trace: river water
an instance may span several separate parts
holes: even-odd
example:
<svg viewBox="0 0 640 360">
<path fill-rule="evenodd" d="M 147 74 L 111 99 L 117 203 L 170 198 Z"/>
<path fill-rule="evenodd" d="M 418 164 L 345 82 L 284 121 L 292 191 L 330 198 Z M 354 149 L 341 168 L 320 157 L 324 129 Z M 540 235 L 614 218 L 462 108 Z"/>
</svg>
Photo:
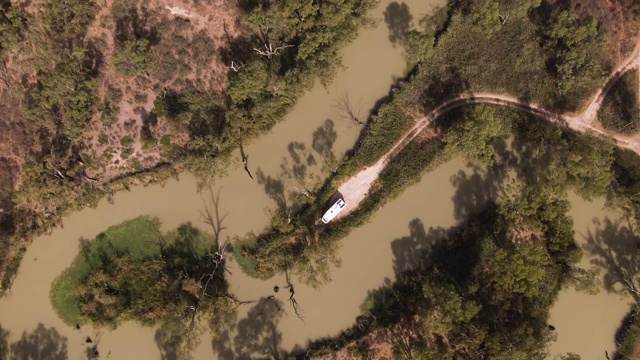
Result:
<svg viewBox="0 0 640 360">
<path fill-rule="evenodd" d="M 25 331 L 30 335 L 23 344 L 28 348 L 53 349 L 65 339 L 68 359 L 85 359 L 87 335 L 98 341 L 102 359 L 109 354 L 115 359 L 173 359 L 155 340 L 156 330 L 128 323 L 113 331 L 95 329 L 85 326 L 78 330 L 64 324 L 54 312 L 49 301 L 50 284 L 71 262 L 78 252 L 80 238 L 93 238 L 108 227 L 141 215 L 158 216 L 166 231 L 188 221 L 211 232 L 201 214 L 213 206 L 212 197 L 217 198 L 219 213 L 224 216 L 222 237 L 241 236 L 249 231 L 259 231 L 269 223 L 264 209 L 292 205 L 296 200 L 291 174 L 294 168 L 317 173 L 330 150 L 339 157 L 352 147 L 359 133 L 338 115 L 337 104 L 346 98 L 365 117 L 378 100 L 384 97 L 395 80 L 403 75 L 404 67 L 401 49 L 390 41 L 391 32 L 385 23 L 383 11 L 389 10 L 394 29 L 401 28 L 411 14 L 413 24 L 435 4 L 445 2 L 411 0 L 401 4 L 384 1 L 373 13 L 379 22 L 375 27 L 362 32 L 343 53 L 346 67 L 328 87 L 316 86 L 298 102 L 292 112 L 268 134 L 244 147 L 253 179 L 244 171 L 238 153 L 230 171 L 211 188 L 197 193 L 195 179 L 186 173 L 162 186 L 137 187 L 115 195 L 112 202 L 101 201 L 96 209 L 85 209 L 64 218 L 64 227 L 53 230 L 51 235 L 37 238 L 28 249 L 10 294 L 0 301 L 0 325 L 11 332 L 8 342 L 16 343 Z M 229 263 L 231 290 L 239 300 L 256 302 L 239 307 L 236 321 L 222 331 L 220 339 L 212 343 L 211 336 L 204 334 L 195 354 L 197 359 L 226 359 L 263 356 L 272 357 L 279 351 L 304 347 L 309 340 L 335 335 L 354 323 L 368 292 L 394 280 L 396 272 L 411 266 L 417 251 L 442 236 L 443 230 L 451 227 L 482 206 L 492 196 L 486 190 L 483 176 L 470 168 L 461 160 L 453 160 L 424 176 L 419 183 L 377 212 L 370 223 L 356 230 L 344 240 L 339 255 L 343 262 L 342 266 L 332 271 L 333 282 L 316 290 L 302 285 L 292 279 L 305 322 L 296 317 L 287 301 L 286 279 L 281 275 L 264 282 L 244 276 L 232 258 Z M 563 291 L 549 321 L 558 329 L 558 342 L 552 346 L 552 354 L 569 351 L 585 354 L 599 353 L 612 348 L 613 333 L 627 310 L 627 304 L 605 293 L 595 297 Z M 593 226 L 592 220 L 616 216 L 602 211 L 602 202 L 588 203 L 572 199 L 577 234 L 586 234 Z M 595 316 L 593 298 L 606 314 Z M 273 294 L 279 302 L 259 300 Z M 43 331 L 34 331 L 40 323 L 44 325 Z M 274 286 L 280 286 L 280 292 L 273 293 Z"/>
<path fill-rule="evenodd" d="M 382 0 L 373 14 L 377 21 L 376 26 L 361 32 L 355 41 L 343 51 L 344 69 L 328 87 L 318 85 L 300 99 L 290 114 L 267 135 L 245 146 L 249 168 L 255 180 L 251 179 L 241 166 L 238 153 L 234 167 L 211 189 L 198 194 L 195 179 L 186 173 L 162 186 L 137 187 L 115 195 L 112 203 L 101 201 L 96 209 L 86 209 L 65 217 L 62 228 L 55 229 L 51 235 L 37 238 L 28 249 L 10 293 L 0 301 L 0 325 L 10 331 L 9 342 L 17 343 L 25 351 L 45 350 L 50 356 L 61 355 L 62 340 L 66 339 L 65 351 L 69 359 L 85 358 L 86 348 L 84 341 L 87 336 L 100 341 L 99 348 L 103 357 L 110 353 L 116 359 L 171 358 L 171 354 L 162 353 L 154 340 L 155 330 L 142 328 L 134 324 L 126 324 L 113 331 L 94 329 L 85 326 L 78 330 L 64 324 L 50 307 L 49 294 L 51 281 L 67 267 L 79 251 L 79 238 L 93 238 L 108 227 L 141 215 L 158 216 L 167 230 L 187 221 L 207 230 L 201 211 L 212 206 L 210 194 L 219 198 L 219 212 L 224 215 L 225 236 L 231 237 L 263 229 L 269 222 L 264 209 L 291 205 L 296 198 L 290 195 L 294 185 L 290 177 L 294 166 L 318 173 L 324 158 L 332 151 L 339 158 L 355 143 L 360 130 L 339 117 L 338 104 L 347 98 L 355 111 L 365 119 L 375 103 L 387 94 L 395 80 L 403 76 L 405 66 L 400 46 L 392 43 L 390 29 L 402 29 L 412 17 L 414 24 L 436 4 L 443 4 L 444 0 L 423 1 L 412 0 L 400 4 Z M 335 334 L 352 323 L 368 290 L 377 287 L 387 278 L 393 279 L 388 242 L 394 237 L 390 234 L 386 244 L 375 242 L 377 249 L 366 258 L 377 261 L 366 266 L 348 260 L 355 255 L 360 260 L 363 250 L 372 251 L 376 231 L 359 234 L 370 239 L 351 236 L 359 242 L 345 241 L 346 245 L 340 255 L 345 260 L 344 266 L 333 274 L 335 281 L 320 290 L 306 288 L 296 284 L 296 296 L 304 310 L 305 323 L 292 316 L 286 303 L 275 333 L 276 345 L 289 351 L 296 345 L 304 346 L 307 340 Z M 229 277 L 232 291 L 242 300 L 255 300 L 271 294 L 274 285 L 284 286 L 285 282 L 280 276 L 264 283 L 247 277 L 231 262 L 233 275 Z M 238 312 L 238 328 L 255 325 L 251 315 L 262 309 L 251 305 L 241 307 Z M 213 350 L 210 337 L 204 335 L 195 357 L 210 360 Z M 241 342 L 236 330 L 232 329 L 227 333 L 231 340 Z M 244 352 L 243 345 L 232 347 L 231 352 Z M 387 8 L 389 15 L 386 22 L 384 12 Z M 226 358 L 232 355 L 226 352 L 220 358 Z M 285 290 L 278 295 L 286 299 Z M 36 331 L 40 323 L 45 326 Z"/>
<path fill-rule="evenodd" d="M 630 310 L 630 302 L 619 295 L 602 288 L 597 295 L 589 295 L 571 288 L 562 291 L 551 310 L 549 323 L 555 327 L 557 332 L 557 341 L 550 346 L 550 358 L 560 354 L 572 352 L 580 355 L 582 360 L 597 360 L 606 359 L 605 352 L 612 358 L 615 350 L 615 333 L 621 325 L 623 319 Z M 605 266 L 599 266 L 599 261 L 604 258 L 597 254 L 608 253 L 615 259 L 637 251 L 638 241 L 633 235 L 619 213 L 604 209 L 604 199 L 598 199 L 592 202 L 588 202 L 574 195 L 570 197 L 572 208 L 570 214 L 574 218 L 575 239 L 584 252 L 580 266 L 586 269 L 595 266 L 601 268 L 600 281 L 604 281 L 608 273 L 614 269 L 609 260 Z M 594 248 L 594 243 L 599 245 Z"/>
</svg>

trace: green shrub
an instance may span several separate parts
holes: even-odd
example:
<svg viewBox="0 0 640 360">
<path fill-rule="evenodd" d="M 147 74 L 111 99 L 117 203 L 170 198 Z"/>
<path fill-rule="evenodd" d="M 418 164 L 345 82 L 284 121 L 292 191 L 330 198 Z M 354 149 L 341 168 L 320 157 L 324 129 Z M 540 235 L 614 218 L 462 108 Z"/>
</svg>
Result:
<svg viewBox="0 0 640 360">
<path fill-rule="evenodd" d="M 132 137 L 129 135 L 125 135 L 120 139 L 120 143 L 121 145 L 127 147 L 125 146 L 129 146 L 134 143 L 132 142 L 134 141 Z"/>
<path fill-rule="evenodd" d="M 131 156 L 134 152 L 134 149 L 131 147 L 123 147 L 121 150 L 120 156 L 122 159 L 126 159 Z"/>
<path fill-rule="evenodd" d="M 108 146 L 103 152 L 102 156 L 105 160 L 110 161 L 115 153 L 115 151 L 112 147 Z"/>
<path fill-rule="evenodd" d="M 148 57 L 149 45 L 149 41 L 145 39 L 141 39 L 139 40 L 131 40 L 125 41 L 123 45 L 117 48 L 113 55 L 113 63 L 117 71 L 126 76 L 146 75 L 149 69 Z"/>
<path fill-rule="evenodd" d="M 105 133 L 100 133 L 98 137 L 98 142 L 100 145 L 104 145 L 107 144 L 108 140 L 108 135 Z"/>
<path fill-rule="evenodd" d="M 137 172 L 143 170 L 143 167 L 139 160 L 137 158 L 133 158 L 131 161 L 131 164 L 134 170 L 135 171 Z"/>
<path fill-rule="evenodd" d="M 604 127 L 613 131 L 625 134 L 636 134 L 640 129 L 640 96 L 639 89 L 638 70 L 631 70 L 620 77 L 613 85 L 605 97 L 600 110 L 598 114 L 598 118 Z"/>
</svg>

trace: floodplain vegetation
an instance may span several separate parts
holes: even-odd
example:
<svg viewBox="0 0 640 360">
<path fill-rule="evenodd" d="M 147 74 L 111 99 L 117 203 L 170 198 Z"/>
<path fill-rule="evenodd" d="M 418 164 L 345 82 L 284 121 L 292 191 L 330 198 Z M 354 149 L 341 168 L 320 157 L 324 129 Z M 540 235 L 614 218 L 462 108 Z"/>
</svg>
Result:
<svg viewBox="0 0 640 360">
<path fill-rule="evenodd" d="M 628 134 L 636 134 L 640 129 L 640 115 L 639 70 L 631 70 L 622 75 L 612 86 L 604 99 L 602 107 L 598 115 L 598 119 L 605 128 L 619 133 Z"/>
<path fill-rule="evenodd" d="M 548 322 L 549 310 L 561 288 L 571 285 L 588 292 L 597 290 L 596 271 L 577 267 L 582 251 L 576 246 L 567 196 L 570 190 L 587 199 L 606 196 L 609 204 L 623 210 L 632 226 L 640 225 L 640 202 L 637 198 L 640 175 L 637 155 L 617 149 L 613 143 L 589 134 L 572 133 L 526 113 L 498 106 L 472 105 L 448 112 L 435 121 L 432 136 L 418 137 L 392 158 L 358 209 L 327 226 L 318 226 L 318 219 L 339 183 L 378 160 L 414 123 L 413 113 L 428 113 L 442 102 L 468 90 L 507 93 L 560 112 L 577 111 L 604 82 L 615 62 L 630 52 L 628 40 L 637 35 L 638 5 L 628 0 L 612 5 L 618 18 L 596 5 L 567 1 L 454 1 L 423 21 L 421 28 L 398 34 L 412 70 L 367 123 L 354 150 L 320 187 L 309 189 L 298 212 L 283 207 L 272 211 L 271 225 L 262 232 L 234 240 L 233 254 L 247 274 L 266 279 L 281 271 L 293 272 L 299 280 L 317 288 L 330 281 L 330 266 L 340 263 L 337 254 L 340 242 L 352 229 L 367 222 L 373 213 L 429 171 L 451 158 L 462 156 L 488 173 L 484 206 L 475 213 L 461 213 L 461 226 L 426 232 L 419 222 L 409 224 L 412 230 L 434 240 L 431 248 L 412 257 L 412 266 L 399 268 L 394 283 L 371 292 L 355 325 L 340 336 L 311 343 L 305 356 L 326 356 L 341 350 L 363 358 L 376 356 L 376 334 L 387 333 L 392 351 L 386 355 L 401 358 L 476 359 L 543 359 L 554 333 Z M 339 49 L 355 36 L 357 28 L 367 22 L 365 13 L 373 4 L 366 1 L 328 1 L 301 5 L 296 2 L 266 2 L 240 8 L 242 32 L 219 55 L 226 65 L 233 63 L 225 91 L 215 94 L 200 90 L 195 83 L 163 87 L 153 101 L 154 116 L 187 129 L 200 129 L 183 144 L 160 140 L 181 165 L 207 178 L 211 161 L 221 162 L 243 139 L 269 130 L 317 78 L 330 79 L 338 67 Z M 217 239 L 209 239 L 197 252 L 179 241 L 205 236 L 188 227 L 165 235 L 158 233 L 147 237 L 153 241 L 168 239 L 158 250 L 166 255 L 136 253 L 135 248 L 117 247 L 117 227 L 87 245 L 87 249 L 55 283 L 51 298 L 63 319 L 114 325 L 126 320 L 167 327 L 170 342 L 188 356 L 193 332 L 181 330 L 221 321 L 235 300 L 226 291 L 223 271 L 216 270 L 211 294 L 207 277 L 216 265 Z M 147 51 L 152 42 L 138 37 L 125 39 L 113 60 L 122 71 L 144 77 L 151 72 L 136 54 Z M 58 167 L 61 174 L 43 177 L 54 195 L 65 189 L 77 199 L 98 193 L 93 189 L 79 196 L 67 177 L 74 176 Z M 621 292 L 638 300 L 639 266 L 618 279 Z M 140 295 L 133 284 L 152 284 L 151 272 L 164 276 L 149 293 Z M 83 132 L 64 127 L 55 132 L 67 142 Z M 122 275 L 143 266 L 149 268 L 134 275 Z M 626 342 L 638 332 L 630 326 Z M 46 173 L 47 160 L 37 165 Z M 54 109 L 64 109 L 66 97 Z M 577 359 L 576 354 L 567 354 L 564 359 Z M 157 307 L 145 310 L 147 301 Z M 35 195 L 30 202 L 41 204 Z"/>
<path fill-rule="evenodd" d="M 358 323 L 338 337 L 310 344 L 308 356 L 327 356 L 341 350 L 359 357 L 375 357 L 378 339 L 390 339 L 393 356 L 400 358 L 446 358 L 544 359 L 555 331 L 547 323 L 550 308 L 561 288 L 572 285 L 589 293 L 598 290 L 596 270 L 577 267 L 582 252 L 575 244 L 567 194 L 570 190 L 587 199 L 606 196 L 609 205 L 622 210 L 633 228 L 640 225 L 640 212 L 632 189 L 638 185 L 637 155 L 620 150 L 609 141 L 586 134 L 575 134 L 525 113 L 494 106 L 476 105 L 451 111 L 436 121 L 433 136 L 418 137 L 392 158 L 357 210 L 325 227 L 316 223 L 339 184 L 384 155 L 414 123 L 410 114 L 416 111 L 426 114 L 445 101 L 467 91 L 507 93 L 561 113 L 578 111 L 603 83 L 616 62 L 630 52 L 637 40 L 638 5 L 627 1 L 618 5 L 627 11 L 619 20 L 631 29 L 622 39 L 616 24 L 598 4 L 591 7 L 571 2 L 535 1 L 453 2 L 423 21 L 423 29 L 408 31 L 401 39 L 405 43 L 407 57 L 413 70 L 369 121 L 351 157 L 341 162 L 338 172 L 308 198 L 305 209 L 292 216 L 286 208 L 274 213 L 271 226 L 260 234 L 249 233 L 234 250 L 247 273 L 265 279 L 284 269 L 293 270 L 301 280 L 315 287 L 330 281 L 330 265 L 339 263 L 336 253 L 342 239 L 354 228 L 365 223 L 373 212 L 419 179 L 421 175 L 453 157 L 463 156 L 498 177 L 491 184 L 488 205 L 480 213 L 466 214 L 463 225 L 425 235 L 441 241 L 420 256 L 414 267 L 398 272 L 396 282 L 371 293 Z M 617 277 L 618 291 L 637 300 L 638 266 Z M 625 95 L 613 94 L 607 102 L 611 103 Z M 632 114 L 636 101 L 624 105 Z M 512 139 L 510 151 L 505 151 L 507 139 Z M 564 359 L 580 358 L 570 352 Z"/>
<path fill-rule="evenodd" d="M 338 0 L 304 4 L 293 1 L 239 1 L 234 7 L 223 0 L 207 2 L 191 1 L 182 4 L 190 8 L 184 16 L 177 16 L 160 1 L 116 0 L 112 2 L 76 0 L 64 1 L 39 0 L 31 2 L 1 0 L 0 7 L 1 120 L 3 146 L 0 155 L 3 179 L 0 191 L 0 260 L 1 293 L 9 288 L 29 240 L 60 224 L 62 216 L 71 211 L 96 204 L 99 199 L 134 184 L 147 184 L 164 180 L 180 171 L 189 170 L 205 182 L 225 171 L 232 150 L 244 141 L 267 131 L 287 113 L 297 98 L 319 78 L 328 82 L 340 65 L 340 49 L 354 38 L 359 27 L 369 21 L 365 14 L 375 3 L 367 0 L 352 1 Z M 209 13 L 210 17 L 198 17 L 197 13 Z"/>
</svg>

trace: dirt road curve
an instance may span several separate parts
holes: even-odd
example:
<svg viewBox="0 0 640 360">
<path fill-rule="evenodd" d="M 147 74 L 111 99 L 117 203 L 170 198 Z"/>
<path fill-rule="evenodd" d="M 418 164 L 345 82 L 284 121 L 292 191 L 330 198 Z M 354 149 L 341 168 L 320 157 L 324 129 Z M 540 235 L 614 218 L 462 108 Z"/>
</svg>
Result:
<svg viewBox="0 0 640 360">
<path fill-rule="evenodd" d="M 558 114 L 548 110 L 537 104 L 529 103 L 507 94 L 485 93 L 473 93 L 461 95 L 442 104 L 428 114 L 417 121 L 416 125 L 403 136 L 390 151 L 383 156 L 372 166 L 364 169 L 341 185 L 338 190 L 344 197 L 347 206 L 337 217 L 343 217 L 358 206 L 367 195 L 370 188 L 388 161 L 425 129 L 437 118 L 446 112 L 464 105 L 475 104 L 491 104 L 514 107 L 526 112 L 542 117 L 562 127 L 581 132 L 590 131 L 613 139 L 619 147 L 631 150 L 640 155 L 640 134 L 633 136 L 626 136 L 610 132 L 602 128 L 596 121 L 597 115 L 606 94 L 618 78 L 628 70 L 640 67 L 640 41 L 630 56 L 618 66 L 614 70 L 603 87 L 599 89 L 588 104 L 579 114 Z"/>
</svg>

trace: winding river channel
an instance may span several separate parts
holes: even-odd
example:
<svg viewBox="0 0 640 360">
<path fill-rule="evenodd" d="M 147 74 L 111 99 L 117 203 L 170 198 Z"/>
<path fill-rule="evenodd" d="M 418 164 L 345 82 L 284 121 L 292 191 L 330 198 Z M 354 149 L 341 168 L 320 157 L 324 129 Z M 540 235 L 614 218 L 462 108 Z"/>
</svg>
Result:
<svg viewBox="0 0 640 360">
<path fill-rule="evenodd" d="M 373 14 L 379 21 L 375 27 L 363 31 L 343 53 L 345 68 L 327 88 L 317 85 L 298 102 L 292 112 L 269 134 L 244 147 L 253 180 L 243 169 L 238 153 L 227 175 L 210 188 L 198 193 L 195 179 L 186 173 L 162 186 L 137 187 L 116 194 L 110 202 L 104 200 L 94 209 L 84 209 L 65 218 L 63 227 L 54 230 L 51 235 L 37 238 L 28 249 L 9 295 L 0 301 L 0 325 L 10 331 L 9 342 L 15 344 L 25 333 L 42 335 L 41 341 L 65 343 L 68 359 L 86 359 L 86 336 L 98 341 L 102 358 L 121 359 L 173 359 L 172 354 L 155 342 L 156 330 L 128 323 L 115 330 L 71 327 L 60 321 L 49 302 L 50 282 L 68 266 L 79 251 L 80 238 L 91 239 L 110 226 L 141 215 L 157 216 L 166 231 L 188 221 L 211 233 L 201 213 L 213 205 L 210 197 L 219 197 L 218 210 L 223 215 L 224 237 L 242 236 L 249 231 L 261 231 L 269 221 L 264 209 L 295 201 L 290 194 L 294 186 L 288 174 L 293 166 L 303 166 L 319 175 L 323 157 L 330 150 L 339 157 L 353 146 L 360 131 L 339 118 L 336 106 L 346 96 L 365 118 L 377 101 L 385 96 L 396 79 L 402 76 L 405 64 L 400 46 L 391 42 L 384 14 L 385 9 L 408 9 L 415 23 L 443 0 L 430 1 L 410 0 L 390 7 L 390 1 L 383 1 Z M 379 211 L 368 224 L 355 230 L 344 240 L 339 254 L 343 265 L 332 271 L 332 282 L 318 289 L 308 288 L 292 278 L 297 300 L 303 309 L 304 323 L 297 318 L 287 303 L 288 291 L 273 292 L 274 286 L 285 287 L 284 275 L 265 281 L 246 277 L 232 258 L 229 265 L 232 275 L 227 277 L 233 293 L 239 300 L 250 301 L 273 295 L 282 302 L 282 310 L 272 314 L 258 303 L 240 306 L 234 320 L 215 343 L 208 334 L 203 334 L 195 355 L 197 359 L 228 359 L 270 355 L 277 348 L 289 351 L 306 345 L 309 340 L 335 335 L 354 323 L 368 292 L 394 280 L 396 272 L 410 267 L 417 250 L 438 239 L 439 229 L 447 229 L 463 221 L 466 215 L 478 210 L 490 198 L 481 193 L 486 176 L 457 159 L 449 162 L 424 176 L 421 180 Z M 629 306 L 617 296 L 603 291 L 597 297 L 567 290 L 562 292 L 548 320 L 557 329 L 558 339 L 550 348 L 551 356 L 571 351 L 581 354 L 584 359 L 602 359 L 605 351 L 614 351 L 614 334 Z M 604 199 L 589 203 L 573 197 L 571 214 L 575 220 L 576 240 L 584 246 L 608 220 L 617 221 L 619 215 L 603 210 Z M 582 263 L 587 267 L 591 260 L 587 255 Z M 46 331 L 34 332 L 41 323 Z"/>
</svg>

